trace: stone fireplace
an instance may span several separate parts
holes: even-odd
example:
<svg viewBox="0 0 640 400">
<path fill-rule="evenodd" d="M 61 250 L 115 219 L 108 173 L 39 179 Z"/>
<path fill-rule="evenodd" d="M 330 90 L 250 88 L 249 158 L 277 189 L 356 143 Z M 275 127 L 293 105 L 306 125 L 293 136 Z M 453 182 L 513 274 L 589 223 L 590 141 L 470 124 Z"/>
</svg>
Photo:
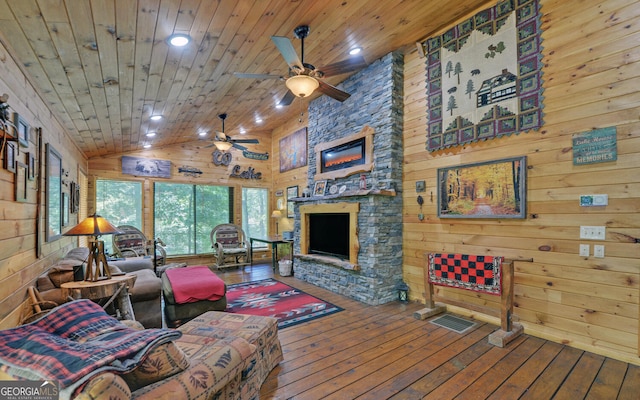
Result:
<svg viewBox="0 0 640 400">
<path fill-rule="evenodd" d="M 295 209 L 294 232 L 295 276 L 318 286 L 372 305 L 382 304 L 397 299 L 396 285 L 402 280 L 402 183 L 403 60 L 400 52 L 390 54 L 374 62 L 366 69 L 348 79 L 340 85 L 341 89 L 352 94 L 343 104 L 323 95 L 309 104 L 308 144 L 309 150 L 307 185 L 312 190 L 317 180 L 327 180 L 327 188 L 334 188 L 323 195 L 298 199 Z M 309 226 L 312 214 L 349 213 L 349 256 L 347 258 L 309 252 Z M 328 172 L 320 170 L 322 151 L 332 147 L 343 151 L 342 143 L 351 143 L 366 136 L 367 150 L 365 163 L 348 164 L 348 172 L 332 169 Z M 367 183 L 365 189 L 360 186 L 362 179 Z"/>
</svg>

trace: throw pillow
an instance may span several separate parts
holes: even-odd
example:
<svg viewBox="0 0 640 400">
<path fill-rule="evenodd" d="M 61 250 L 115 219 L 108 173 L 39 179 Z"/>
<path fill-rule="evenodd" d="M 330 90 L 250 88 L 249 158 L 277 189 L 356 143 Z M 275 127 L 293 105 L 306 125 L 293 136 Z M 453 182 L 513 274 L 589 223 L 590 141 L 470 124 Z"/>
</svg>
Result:
<svg viewBox="0 0 640 400">
<path fill-rule="evenodd" d="M 172 342 L 167 342 L 157 347 L 148 353 L 147 357 L 137 368 L 130 372 L 122 375 L 123 378 L 127 383 L 132 392 L 139 388 L 164 379 L 183 371 L 189 367 L 189 360 L 185 354 Z"/>
</svg>

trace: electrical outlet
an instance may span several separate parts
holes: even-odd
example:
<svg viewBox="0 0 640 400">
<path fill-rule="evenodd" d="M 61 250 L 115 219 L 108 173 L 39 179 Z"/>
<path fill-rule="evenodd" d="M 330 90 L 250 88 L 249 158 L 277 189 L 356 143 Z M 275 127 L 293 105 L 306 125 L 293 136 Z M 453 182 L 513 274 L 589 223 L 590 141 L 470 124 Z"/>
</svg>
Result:
<svg viewBox="0 0 640 400">
<path fill-rule="evenodd" d="M 588 257 L 590 252 L 590 245 L 588 244 L 580 244 L 579 249 L 579 255 L 582 256 Z"/>
<path fill-rule="evenodd" d="M 604 250 L 604 245 L 594 245 L 594 257 L 600 258 L 604 258 L 604 254 L 605 248 Z"/>
</svg>

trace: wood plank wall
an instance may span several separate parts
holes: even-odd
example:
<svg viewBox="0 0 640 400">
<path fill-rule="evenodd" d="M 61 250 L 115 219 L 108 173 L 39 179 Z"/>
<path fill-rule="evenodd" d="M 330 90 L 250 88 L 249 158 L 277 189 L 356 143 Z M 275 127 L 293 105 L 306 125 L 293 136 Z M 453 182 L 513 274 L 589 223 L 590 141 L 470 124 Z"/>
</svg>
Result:
<svg viewBox="0 0 640 400">
<path fill-rule="evenodd" d="M 404 189 L 404 276 L 410 287 L 410 299 L 424 301 L 423 271 L 426 251 L 500 255 L 510 258 L 533 258 L 534 263 L 517 263 L 515 281 L 515 313 L 527 333 L 638 364 L 638 317 L 640 244 L 636 243 L 640 233 L 640 91 L 640 3 L 633 0 L 612 0 L 597 2 L 542 0 L 543 21 L 545 124 L 539 131 L 472 144 L 432 153 L 425 151 L 426 113 L 424 61 L 414 51 L 406 56 L 405 78 Z M 438 168 L 521 155 L 527 155 L 527 219 L 521 220 L 438 219 L 436 173 Z M 612 126 L 617 128 L 618 161 L 578 166 L 572 165 L 572 134 Z M 480 306 L 496 307 L 495 298 L 465 291 L 437 288 L 437 293 L 451 299 Z M 600 242 L 579 239 L 580 225 L 606 226 L 606 241 Z M 579 208 L 579 194 L 609 194 L 609 203 L 606 207 Z M 578 253 L 579 243 L 589 244 L 593 255 L 593 244 L 605 244 L 605 258 L 581 257 Z M 421 209 L 416 200 L 415 182 L 419 180 L 426 180 L 425 203 Z M 452 307 L 458 312 L 497 321 L 470 311 Z M 426 216 L 422 222 L 417 218 L 421 211 Z"/>
<path fill-rule="evenodd" d="M 38 185 L 45 186 L 45 173 L 40 173 L 35 181 L 28 181 L 26 202 L 16 202 L 14 194 L 14 182 L 16 175 L 2 168 L 0 172 L 0 260 L 0 328 L 17 325 L 24 311 L 27 289 L 39 275 L 70 248 L 77 244 L 77 238 L 65 237 L 49 243 L 44 241 L 44 213 L 38 218 L 41 222 L 38 236 L 36 227 L 38 204 L 44 204 L 44 192 L 38 197 Z M 38 137 L 33 129 L 30 134 L 28 147 L 21 147 L 16 157 L 17 161 L 26 163 L 26 152 L 36 153 L 36 164 L 45 169 L 45 144 L 49 143 L 61 154 L 63 161 L 63 168 L 69 172 L 67 179 L 77 182 L 79 171 L 86 171 L 87 167 L 85 158 L 71 141 L 63 127 L 52 115 L 48 107 L 27 80 L 19 64 L 15 62 L 14 52 L 4 44 L 4 39 L 0 39 L 0 92 L 9 94 L 9 105 L 33 127 L 42 127 L 42 146 L 38 146 Z M 77 214 L 70 214 L 69 228 L 77 223 Z M 63 192 L 69 193 L 69 185 L 64 185 Z M 39 257 L 35 250 L 40 247 Z"/>
</svg>

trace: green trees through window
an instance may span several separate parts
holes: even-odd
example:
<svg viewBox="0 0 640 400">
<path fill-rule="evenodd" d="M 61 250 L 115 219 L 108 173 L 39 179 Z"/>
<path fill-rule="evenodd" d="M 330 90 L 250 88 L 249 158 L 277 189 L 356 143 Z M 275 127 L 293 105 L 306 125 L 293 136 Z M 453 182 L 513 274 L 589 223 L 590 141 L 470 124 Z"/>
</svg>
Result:
<svg viewBox="0 0 640 400">
<path fill-rule="evenodd" d="M 155 182 L 154 187 L 154 234 L 156 238 L 161 238 L 166 245 L 167 256 L 211 253 L 211 244 L 209 234 L 216 225 L 230 222 L 233 214 L 233 188 L 220 186 L 165 183 Z"/>
<path fill-rule="evenodd" d="M 130 181 L 103 180 L 99 179 L 96 182 L 96 214 L 100 215 L 115 226 L 126 225 L 131 225 L 142 230 L 142 182 Z M 105 250 L 110 253 L 112 252 L 111 236 L 104 237 L 105 246 Z"/>
<path fill-rule="evenodd" d="M 242 188 L 242 228 L 247 236 L 247 241 L 249 237 L 266 238 L 268 231 L 268 217 L 270 214 L 268 210 L 268 192 L 266 189 L 254 188 Z"/>
</svg>

